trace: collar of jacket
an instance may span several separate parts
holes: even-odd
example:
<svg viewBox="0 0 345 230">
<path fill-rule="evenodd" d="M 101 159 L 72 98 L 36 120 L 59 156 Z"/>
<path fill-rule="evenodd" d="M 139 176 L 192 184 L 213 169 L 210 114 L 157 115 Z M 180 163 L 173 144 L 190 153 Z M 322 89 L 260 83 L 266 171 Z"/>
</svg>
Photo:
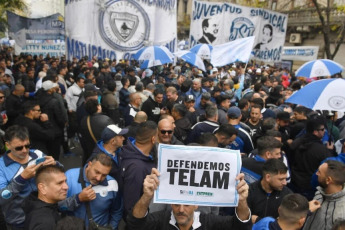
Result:
<svg viewBox="0 0 345 230">
<path fill-rule="evenodd" d="M 200 227 L 201 227 L 200 217 L 200 213 L 199 211 L 195 211 L 194 214 L 192 228 L 190 229 L 196 229 Z M 173 211 L 171 211 L 171 217 L 169 223 L 169 224 L 173 225 L 176 229 L 180 229 L 177 226 L 177 222 L 173 214 Z"/>
</svg>

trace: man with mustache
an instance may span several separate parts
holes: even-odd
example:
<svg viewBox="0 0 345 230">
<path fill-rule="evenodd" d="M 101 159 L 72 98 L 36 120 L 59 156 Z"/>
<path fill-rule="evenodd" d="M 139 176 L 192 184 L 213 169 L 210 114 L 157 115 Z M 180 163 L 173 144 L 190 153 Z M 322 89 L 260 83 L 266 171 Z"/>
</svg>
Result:
<svg viewBox="0 0 345 230">
<path fill-rule="evenodd" d="M 209 214 L 206 214 L 195 211 L 199 206 L 189 205 L 171 204 L 172 212 L 166 211 L 160 211 L 152 213 L 148 213 L 148 208 L 153 196 L 154 192 L 157 188 L 159 184 L 159 173 L 157 169 L 153 168 L 151 174 L 145 177 L 143 188 L 143 194 L 134 207 L 132 213 L 127 216 L 127 226 L 129 230 L 140 230 L 149 229 L 172 230 L 177 228 L 181 230 L 198 229 L 198 230 L 207 229 L 234 229 L 238 230 L 243 229 L 251 229 L 252 225 L 250 220 L 251 218 L 251 214 L 246 201 L 248 194 L 248 186 L 244 180 L 244 174 L 239 174 L 236 178 L 238 181 L 237 189 L 239 196 L 239 202 L 235 212 L 235 216 L 232 217 L 228 216 L 217 216 Z"/>
</svg>

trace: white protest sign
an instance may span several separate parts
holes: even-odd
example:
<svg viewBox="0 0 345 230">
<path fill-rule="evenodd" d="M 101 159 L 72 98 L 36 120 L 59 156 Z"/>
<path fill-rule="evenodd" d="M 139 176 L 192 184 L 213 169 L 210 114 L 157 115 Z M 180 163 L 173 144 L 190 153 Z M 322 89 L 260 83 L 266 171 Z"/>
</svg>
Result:
<svg viewBox="0 0 345 230">
<path fill-rule="evenodd" d="M 190 29 L 190 43 L 192 47 L 198 43 L 205 43 L 213 45 L 220 45 L 241 38 L 255 36 L 253 52 L 253 58 L 258 60 L 270 62 L 281 60 L 281 55 L 286 35 L 288 15 L 260 8 L 247 7 L 226 2 L 217 2 L 201 1 L 193 0 Z"/>
<path fill-rule="evenodd" d="M 283 47 L 282 59 L 285 60 L 289 60 L 308 61 L 312 61 L 317 59 L 319 48 L 318 46 L 301 46 L 295 47 L 297 46 L 292 46 L 290 47 Z"/>
<path fill-rule="evenodd" d="M 236 188 L 237 182 L 235 179 L 239 173 L 241 168 L 241 158 L 240 151 L 221 148 L 211 147 L 187 146 L 170 145 L 160 144 L 158 148 L 158 169 L 160 172 L 160 184 L 154 195 L 154 203 L 186 204 L 206 206 L 237 206 L 239 197 Z"/>
<path fill-rule="evenodd" d="M 58 57 L 60 57 L 64 55 L 65 55 L 65 43 L 63 42 L 58 44 L 48 43 L 28 43 L 22 47 L 18 46 L 15 46 L 15 52 L 18 56 L 20 53 L 24 53 L 38 56 L 41 55 L 46 56 L 49 54 L 52 58 L 53 56 Z"/>
</svg>

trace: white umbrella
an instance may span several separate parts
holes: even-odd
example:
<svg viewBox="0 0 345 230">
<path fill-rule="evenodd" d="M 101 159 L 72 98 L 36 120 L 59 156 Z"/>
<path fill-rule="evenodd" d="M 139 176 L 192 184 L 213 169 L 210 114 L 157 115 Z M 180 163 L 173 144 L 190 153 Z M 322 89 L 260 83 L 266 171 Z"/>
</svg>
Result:
<svg viewBox="0 0 345 230">
<path fill-rule="evenodd" d="M 195 66 L 205 72 L 206 71 L 205 66 L 201 58 L 194 53 L 189 51 L 178 51 L 180 52 L 176 52 L 175 55 L 176 56 L 182 59 L 188 63 L 194 66 Z"/>
<path fill-rule="evenodd" d="M 345 80 L 340 78 L 334 79 L 324 79 L 315 81 L 307 85 L 289 97 L 285 102 L 302 105 L 311 109 L 316 110 L 327 110 L 340 111 L 345 112 Z"/>
</svg>

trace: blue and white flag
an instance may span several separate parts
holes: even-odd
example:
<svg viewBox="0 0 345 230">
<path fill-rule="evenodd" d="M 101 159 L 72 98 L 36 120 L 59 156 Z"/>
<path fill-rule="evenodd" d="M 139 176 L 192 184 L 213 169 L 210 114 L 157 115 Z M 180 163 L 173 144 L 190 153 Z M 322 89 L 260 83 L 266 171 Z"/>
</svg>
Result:
<svg viewBox="0 0 345 230">
<path fill-rule="evenodd" d="M 190 43 L 192 47 L 198 43 L 204 43 L 213 45 L 220 45 L 237 39 L 255 36 L 253 52 L 253 58 L 261 61 L 272 62 L 281 60 L 281 56 L 286 35 L 288 15 L 260 8 L 247 7 L 226 2 L 211 2 L 193 0 L 190 29 Z"/>
<path fill-rule="evenodd" d="M 250 37 L 240 39 L 220 45 L 214 46 L 212 51 L 211 54 L 211 64 L 216 67 L 224 66 L 225 65 L 236 62 L 242 62 L 247 63 L 249 60 L 252 50 L 254 44 L 255 38 L 254 36 Z"/>
<path fill-rule="evenodd" d="M 160 45 L 168 47 L 170 51 L 175 52 L 177 41 L 177 23 L 176 19 L 177 1 L 173 0 L 147 1 L 125 0 L 85 0 L 81 1 L 69 0 L 65 0 L 66 35 L 67 56 L 70 60 L 73 56 L 79 58 L 84 56 L 93 57 L 115 59 L 131 59 L 136 52 L 145 46 Z"/>
</svg>

